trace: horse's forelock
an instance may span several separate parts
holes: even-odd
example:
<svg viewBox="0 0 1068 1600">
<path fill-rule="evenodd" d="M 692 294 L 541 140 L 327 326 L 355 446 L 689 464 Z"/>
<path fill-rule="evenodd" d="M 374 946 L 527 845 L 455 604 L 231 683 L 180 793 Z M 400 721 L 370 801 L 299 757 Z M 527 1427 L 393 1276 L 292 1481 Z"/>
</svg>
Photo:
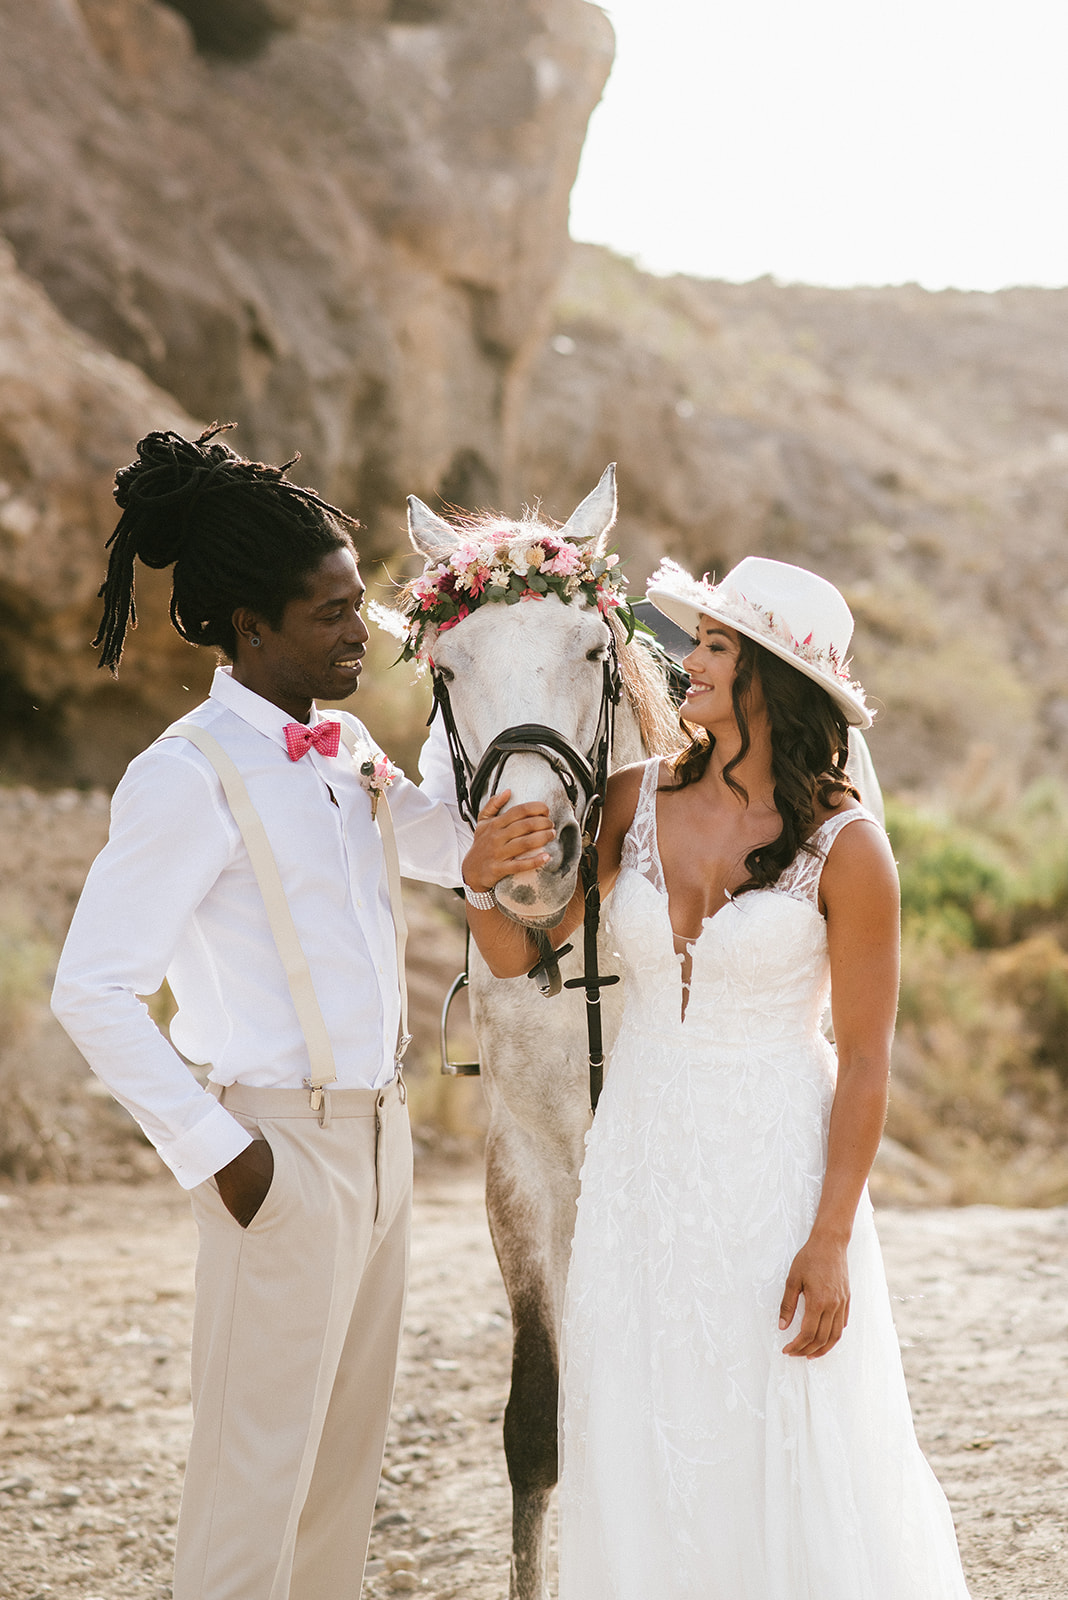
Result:
<svg viewBox="0 0 1068 1600">
<path fill-rule="evenodd" d="M 533 539 L 537 531 L 554 537 L 558 530 L 542 521 L 536 507 L 525 507 L 522 518 L 518 520 L 506 518 L 496 512 L 450 512 L 450 522 L 460 535 L 477 538 L 480 543 L 485 542 L 504 543 L 514 539 L 523 538 Z"/>
</svg>

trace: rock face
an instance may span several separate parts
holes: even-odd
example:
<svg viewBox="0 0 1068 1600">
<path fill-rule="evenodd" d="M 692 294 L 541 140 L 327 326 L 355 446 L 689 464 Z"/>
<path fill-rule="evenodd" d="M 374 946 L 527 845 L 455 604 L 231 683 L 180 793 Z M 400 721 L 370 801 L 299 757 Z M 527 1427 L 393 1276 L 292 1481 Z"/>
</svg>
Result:
<svg viewBox="0 0 1068 1600">
<path fill-rule="evenodd" d="M 564 517 L 612 458 L 619 462 L 621 516 L 617 535 L 636 584 L 665 552 L 696 568 L 722 573 L 747 552 L 813 566 L 844 588 L 856 616 L 854 668 L 883 710 L 870 737 L 881 773 L 892 785 L 924 788 L 967 760 L 1028 775 L 1068 769 L 1068 709 L 1064 673 L 1068 641 L 1068 289 L 932 294 L 916 288 L 829 290 L 761 281 L 746 285 L 648 277 L 606 251 L 579 245 L 560 287 L 555 324 L 532 370 L 520 484 L 524 495 L 540 494 L 549 514 Z"/>
<path fill-rule="evenodd" d="M 362 519 L 364 555 L 383 558 L 403 547 L 403 496 L 512 511 L 540 496 L 547 512 L 564 518 L 614 458 L 621 478 L 619 541 L 637 583 L 665 550 L 704 572 L 755 550 L 815 566 L 844 587 L 858 619 L 854 666 L 884 710 L 871 741 L 886 780 L 921 787 L 986 750 L 1017 773 L 1068 769 L 1068 538 L 1068 290 L 934 295 L 912 288 L 843 291 L 651 278 L 592 246 L 568 248 L 565 211 L 587 117 L 609 69 L 612 35 L 601 10 L 579 0 L 0 0 L 0 754 L 6 773 L 58 783 L 104 783 L 204 686 L 212 662 L 177 640 L 166 622 L 167 576 L 139 576 L 140 622 L 117 686 L 97 674 L 92 652 L 113 474 L 145 429 L 235 419 L 237 448 L 273 461 L 303 452 L 295 472 Z M 387 694 L 383 733 L 399 714 Z"/>
<path fill-rule="evenodd" d="M 307 478 L 373 523 L 379 509 L 408 490 L 498 495 L 507 477 L 506 423 L 512 390 L 565 257 L 567 201 L 586 122 L 610 66 L 611 37 L 603 16 L 583 0 L 401 0 L 309 0 L 305 2 L 84 0 L 35 8 L 4 0 L 0 224 L 26 270 L 69 320 L 142 370 L 194 415 L 233 417 L 248 453 L 283 460 L 300 448 Z"/>
<path fill-rule="evenodd" d="M 394 546 L 407 491 L 469 505 L 510 499 L 525 370 L 540 344 L 549 302 L 565 256 L 567 203 L 586 123 L 611 64 L 611 32 L 601 11 L 578 0 L 202 0 L 50 0 L 40 6 L 0 0 L 0 233 L 11 243 L 19 272 L 3 257 L 6 372 L 21 383 L 22 432 L 35 434 L 27 455 L 5 403 L 3 476 L 11 499 L 0 565 L 5 602 L 0 622 L 9 703 L 8 754 L 48 776 L 50 748 L 69 778 L 99 780 L 120 770 L 130 739 L 119 739 L 102 771 L 90 712 L 99 692 L 90 655 L 74 647 L 94 629 L 109 479 L 146 427 L 220 417 L 239 422 L 238 448 L 271 461 L 303 453 L 295 475 L 360 515 L 369 554 Z M 191 671 L 146 604 L 139 660 L 107 705 L 150 708 L 153 729 Z M 22 487 L 31 483 L 39 515 L 30 532 Z M 63 568 L 58 593 L 46 578 Z"/>
<path fill-rule="evenodd" d="M 208 665 L 167 626 L 167 587 L 162 575 L 147 571 L 138 580 L 144 623 L 132 639 L 120 686 L 98 672 L 89 646 L 98 616 L 104 545 L 117 519 L 111 492 L 115 463 L 128 459 L 139 432 L 154 427 L 194 428 L 192 420 L 132 364 L 117 359 L 62 319 L 41 289 L 17 270 L 10 249 L 0 243 L 0 706 L 0 746 L 6 771 L 55 782 L 108 780 L 187 700 L 181 685 L 203 683 Z"/>
</svg>

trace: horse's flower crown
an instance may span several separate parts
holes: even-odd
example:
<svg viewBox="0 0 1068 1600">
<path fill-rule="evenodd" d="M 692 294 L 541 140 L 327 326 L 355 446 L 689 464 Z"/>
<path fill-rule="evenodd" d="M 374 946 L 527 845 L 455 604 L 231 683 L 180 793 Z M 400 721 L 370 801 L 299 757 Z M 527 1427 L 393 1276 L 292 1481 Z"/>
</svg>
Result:
<svg viewBox="0 0 1068 1600">
<path fill-rule="evenodd" d="M 618 554 L 592 555 L 585 549 L 533 524 L 528 529 L 513 523 L 498 528 L 475 528 L 460 540 L 445 559 L 428 564 L 423 573 L 401 589 L 397 612 L 371 602 L 373 620 L 402 641 L 401 660 L 428 660 L 436 638 L 486 603 L 514 604 L 529 600 L 543 600 L 552 593 L 567 604 L 579 595 L 606 617 L 617 611 L 629 640 L 637 626 L 626 597 L 626 584 Z"/>
</svg>

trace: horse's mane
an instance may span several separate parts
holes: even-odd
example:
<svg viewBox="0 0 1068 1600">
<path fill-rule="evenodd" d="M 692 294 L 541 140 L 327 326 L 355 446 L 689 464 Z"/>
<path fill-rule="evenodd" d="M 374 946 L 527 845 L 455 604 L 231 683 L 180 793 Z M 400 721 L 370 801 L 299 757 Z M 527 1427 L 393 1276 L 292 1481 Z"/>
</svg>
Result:
<svg viewBox="0 0 1068 1600">
<path fill-rule="evenodd" d="M 642 742 L 649 755 L 669 755 L 677 752 L 683 743 L 677 710 L 668 690 L 664 672 L 652 652 L 638 638 L 626 643 L 622 625 L 613 617 L 610 622 L 615 633 L 624 691 L 636 715 Z"/>
</svg>

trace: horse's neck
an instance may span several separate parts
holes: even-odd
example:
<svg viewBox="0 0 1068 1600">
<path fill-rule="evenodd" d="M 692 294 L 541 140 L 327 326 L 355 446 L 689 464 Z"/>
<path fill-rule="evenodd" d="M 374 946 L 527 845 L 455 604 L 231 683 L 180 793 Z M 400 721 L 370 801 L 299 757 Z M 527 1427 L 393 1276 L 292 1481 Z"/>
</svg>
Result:
<svg viewBox="0 0 1068 1600">
<path fill-rule="evenodd" d="M 628 695 L 624 693 L 617 708 L 616 713 L 610 765 L 612 770 L 638 762 L 649 754 L 642 739 L 637 713 Z"/>
</svg>

